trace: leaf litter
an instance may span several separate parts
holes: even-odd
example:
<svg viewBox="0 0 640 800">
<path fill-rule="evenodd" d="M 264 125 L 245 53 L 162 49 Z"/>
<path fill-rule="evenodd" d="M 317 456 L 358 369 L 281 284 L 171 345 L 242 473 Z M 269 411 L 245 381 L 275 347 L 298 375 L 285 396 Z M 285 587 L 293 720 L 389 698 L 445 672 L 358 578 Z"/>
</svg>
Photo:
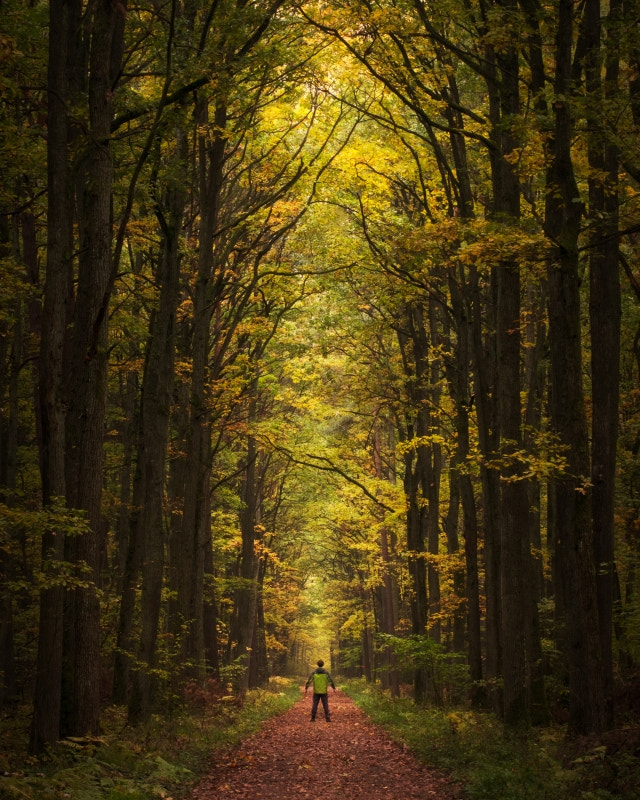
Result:
<svg viewBox="0 0 640 800">
<path fill-rule="evenodd" d="M 209 774 L 192 792 L 188 800 L 297 800 L 305 797 L 332 800 L 460 800 L 463 794 L 448 776 L 419 762 L 408 749 L 392 741 L 386 733 L 367 718 L 346 695 L 339 691 L 330 695 L 331 723 L 326 724 L 320 706 L 316 722 L 310 723 L 310 696 L 305 697 L 284 714 L 266 722 L 259 731 L 213 764 Z"/>
</svg>

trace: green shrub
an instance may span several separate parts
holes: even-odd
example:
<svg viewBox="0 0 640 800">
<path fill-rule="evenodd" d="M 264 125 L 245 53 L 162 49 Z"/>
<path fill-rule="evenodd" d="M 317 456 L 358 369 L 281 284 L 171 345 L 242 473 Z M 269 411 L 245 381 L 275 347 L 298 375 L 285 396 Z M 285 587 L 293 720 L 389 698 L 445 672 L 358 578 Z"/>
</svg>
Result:
<svg viewBox="0 0 640 800">
<path fill-rule="evenodd" d="M 25 756 L 28 737 L 28 717 L 26 711 L 16 719 L 0 721 L 0 749 L 3 753 L 2 765 L 4 774 L 0 776 L 0 800 L 151 800 L 170 796 L 176 798 L 187 791 L 205 773 L 220 750 L 235 745 L 257 730 L 265 719 L 285 712 L 300 696 L 297 682 L 273 678 L 267 688 L 249 691 L 241 704 L 233 697 L 228 701 L 217 700 L 202 708 L 173 710 L 169 717 L 154 716 L 147 724 L 134 728 L 127 726 L 123 708 L 108 708 L 103 717 L 103 735 L 100 739 L 68 740 L 49 750 L 46 758 L 38 760 Z"/>
<path fill-rule="evenodd" d="M 439 706 L 445 706 L 461 702 L 469 694 L 470 682 L 466 654 L 447 651 L 445 647 L 426 635 L 413 635 L 406 637 L 398 637 L 386 634 L 378 634 L 377 641 L 384 649 L 388 648 L 395 654 L 397 661 L 407 668 L 424 670 L 427 678 L 427 691 L 430 700 Z"/>
<path fill-rule="evenodd" d="M 640 747 L 634 747 L 630 733 L 605 736 L 599 743 L 576 742 L 569 746 L 563 728 L 545 728 L 516 733 L 505 728 L 495 716 L 462 709 L 448 710 L 416 706 L 410 699 L 396 699 L 381 691 L 362 682 L 350 682 L 344 689 L 372 720 L 386 730 L 394 740 L 406 744 L 422 762 L 447 772 L 455 782 L 463 786 L 470 800 L 636 800 L 640 777 Z"/>
</svg>

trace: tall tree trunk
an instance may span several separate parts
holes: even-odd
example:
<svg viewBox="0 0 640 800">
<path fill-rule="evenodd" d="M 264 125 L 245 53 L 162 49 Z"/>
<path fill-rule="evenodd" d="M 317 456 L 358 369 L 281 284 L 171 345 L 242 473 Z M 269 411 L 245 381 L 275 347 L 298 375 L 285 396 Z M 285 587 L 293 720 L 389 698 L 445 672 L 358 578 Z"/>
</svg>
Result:
<svg viewBox="0 0 640 800">
<path fill-rule="evenodd" d="M 122 579 L 115 656 L 112 701 L 118 704 L 127 704 L 130 692 L 130 671 L 135 649 L 133 633 L 136 619 L 135 611 L 142 554 L 142 544 L 138 535 L 139 529 L 137 520 L 142 504 L 142 493 L 143 487 L 140 481 L 135 480 L 129 513 L 129 532 L 126 556 Z"/>
<path fill-rule="evenodd" d="M 511 725 L 529 721 L 528 704 L 525 623 L 525 567 L 528 550 L 528 499 L 518 454 L 522 449 L 522 433 L 520 362 L 521 346 L 520 295 L 520 264 L 515 260 L 503 261 L 497 265 L 496 341 L 497 345 L 497 386 L 501 463 L 500 530 L 500 585 L 503 655 L 502 665 L 504 718 Z M 490 56 L 489 63 L 495 60 L 495 84 L 490 81 L 490 98 L 492 125 L 492 138 L 497 146 L 491 155 L 494 218 L 509 225 L 517 225 L 520 217 L 520 189 L 517 174 L 508 159 L 519 144 L 514 133 L 516 121 L 520 113 L 518 53 L 514 44 Z M 513 13 L 513 3 L 506 2 L 504 8 Z"/>
<path fill-rule="evenodd" d="M 161 288 L 158 307 L 152 318 L 143 379 L 141 405 L 141 426 L 136 476 L 136 491 L 140 505 L 135 511 L 135 522 L 130 536 L 137 541 L 141 552 L 142 581 L 141 590 L 141 632 L 129 709 L 129 719 L 134 722 L 147 721 L 152 711 L 153 688 L 152 671 L 155 661 L 165 558 L 165 527 L 164 522 L 165 470 L 174 373 L 176 316 L 180 293 L 180 247 L 186 192 L 180 180 L 173 180 L 169 183 L 165 204 L 158 203 L 156 211 L 163 234 L 157 281 Z M 186 139 L 183 132 L 179 131 L 176 146 L 174 173 L 179 175 L 186 158 Z"/>
<path fill-rule="evenodd" d="M 123 457 L 120 474 L 121 479 L 119 516 L 117 528 L 117 562 L 119 581 L 120 604 L 117 630 L 116 650 L 114 658 L 112 700 L 116 704 L 125 705 L 128 699 L 130 670 L 132 651 L 132 635 L 135 619 L 135 606 L 140 565 L 140 548 L 137 538 L 132 535 L 132 510 L 140 507 L 140 499 L 133 498 L 132 487 L 133 454 L 140 423 L 137 399 L 138 382 L 137 373 L 127 373 L 124 395 L 123 411 L 126 421 L 123 436 Z"/>
<path fill-rule="evenodd" d="M 515 725 L 529 722 L 525 630 L 526 568 L 529 553 L 527 487 L 523 479 L 517 453 L 522 448 L 521 431 L 520 383 L 519 377 L 520 361 L 520 292 L 519 269 L 517 264 L 503 264 L 499 269 L 498 335 L 499 393 L 499 404 L 502 460 L 501 477 L 503 481 L 501 495 L 501 590 L 503 635 L 503 689 L 504 717 L 507 724 Z"/>
<path fill-rule="evenodd" d="M 470 447 L 469 416 L 476 398 L 470 391 L 470 359 L 471 317 L 469 304 L 464 301 L 466 277 L 460 265 L 460 274 L 449 278 L 450 293 L 457 334 L 456 361 L 447 370 L 450 393 L 455 403 L 456 450 L 451 460 L 450 471 L 456 472 L 462 508 L 465 561 L 465 593 L 467 605 L 467 625 L 468 655 L 471 683 L 471 699 L 475 708 L 486 703 L 486 693 L 483 687 L 483 668 L 481 626 L 480 585 L 478 559 L 478 526 L 475 495 L 472 480 L 466 468 Z"/>
<path fill-rule="evenodd" d="M 572 0 L 560 0 L 556 42 L 556 69 L 554 113 L 555 125 L 549 148 L 551 160 L 547 178 L 545 231 L 552 245 L 548 271 L 549 291 L 549 325 L 552 428 L 565 448 L 568 465 L 565 473 L 554 482 L 554 538 L 556 542 L 558 591 L 563 609 L 564 654 L 569 677 L 570 711 L 569 728 L 574 734 L 599 732 L 604 728 L 604 701 L 591 510 L 589 444 L 582 375 L 582 361 L 578 256 L 578 239 L 582 211 L 571 158 L 572 121 L 570 108 L 566 99 L 571 93 L 571 52 L 574 24 Z"/>
<path fill-rule="evenodd" d="M 373 650 L 372 633 L 365 619 L 361 634 L 361 642 L 362 668 L 366 683 L 372 683 L 374 675 Z M 361 583 L 360 585 L 361 593 L 361 603 L 363 610 L 367 604 L 367 599 Z"/>
<path fill-rule="evenodd" d="M 540 625 L 539 604 L 545 595 L 545 585 L 542 554 L 543 550 L 541 531 L 541 489 L 539 480 L 525 480 L 529 513 L 529 536 L 526 544 L 524 590 L 526 594 L 525 631 L 530 700 L 531 722 L 535 725 L 547 725 L 549 717 L 545 683 L 546 666 L 542 648 Z M 546 302 L 546 280 L 540 289 L 530 285 L 527 289 L 528 303 L 527 321 L 525 325 L 527 346 L 525 356 L 524 382 L 527 398 L 524 441 L 526 451 L 533 453 L 535 446 L 531 432 L 541 430 L 545 380 L 543 355 L 547 340 L 547 330 L 543 309 Z"/>
<path fill-rule="evenodd" d="M 486 671 L 485 678 L 488 684 L 488 696 L 492 708 L 498 713 L 502 713 L 502 695 L 499 685 L 502 668 L 502 631 L 500 581 L 501 567 L 500 542 L 500 520 L 498 512 L 500 505 L 500 478 L 498 470 L 491 465 L 498 457 L 498 432 L 496 376 L 495 311 L 497 304 L 495 293 L 496 280 L 493 274 L 489 278 L 488 296 L 484 297 L 480 290 L 479 274 L 473 263 L 470 267 L 468 286 L 471 302 L 471 347 L 478 426 L 479 446 L 485 463 L 481 463 L 482 501 L 484 544 L 483 552 L 484 562 L 486 610 Z M 487 335 L 483 335 L 483 319 L 486 315 Z"/>
<path fill-rule="evenodd" d="M 204 566 L 205 574 L 205 591 L 203 615 L 203 620 L 206 664 L 208 673 L 218 680 L 220 676 L 220 667 L 218 647 L 218 636 L 217 627 L 218 615 L 214 583 L 214 570 L 213 547 L 212 542 L 208 541 L 204 554 L 205 562 Z"/>
<path fill-rule="evenodd" d="M 73 542 L 70 549 L 76 562 L 88 568 L 85 585 L 76 587 L 68 607 L 70 611 L 69 626 L 73 628 L 72 693 L 65 701 L 69 707 L 67 734 L 98 734 L 100 727 L 100 609 L 98 595 L 100 560 L 103 549 L 100 499 L 102 483 L 103 443 L 106 406 L 108 357 L 107 342 L 108 309 L 113 280 L 111 251 L 112 239 L 111 196 L 113 173 L 110 145 L 113 94 L 119 65 L 124 27 L 125 3 L 115 4 L 108 0 L 98 0 L 91 10 L 88 77 L 89 136 L 76 170 L 79 249 L 77 292 L 69 345 L 65 464 L 67 501 L 70 507 L 86 511 L 87 531 Z M 83 63 L 79 60 L 75 67 L 80 70 Z"/>
<path fill-rule="evenodd" d="M 380 558 L 382 565 L 381 612 L 380 631 L 388 635 L 395 636 L 394 588 L 391 570 L 391 563 L 389 542 L 390 532 L 383 524 L 380 528 Z M 387 682 L 393 697 L 399 697 L 399 682 L 396 656 L 392 647 L 387 647 L 385 652 L 386 664 L 386 670 L 383 674 L 383 685 Z M 380 427 L 377 423 L 374 432 L 374 441 L 373 448 L 375 473 L 378 480 L 384 480 L 383 468 L 381 455 L 382 449 Z"/>
<path fill-rule="evenodd" d="M 16 473 L 16 462 L 18 439 L 18 379 L 23 346 L 22 321 L 22 304 L 19 300 L 12 337 L 11 354 L 5 359 L 4 347 L 0 345 L 3 367 L 8 360 L 9 387 L 7 393 L 2 385 L 0 396 L 4 405 L 9 409 L 8 417 L 1 420 L 2 432 L 0 436 L 0 457 L 2 461 L 0 468 L 0 502 L 10 507 L 15 505 Z M 11 547 L 2 547 L 0 551 L 0 710 L 11 710 L 18 704 L 14 640 L 14 593 L 11 588 L 15 578 L 14 558 Z M 15 525 L 7 524 L 5 533 L 13 539 L 19 535 Z M 0 337 L 5 341 L 4 332 L 0 327 Z M 0 379 L 0 385 L 5 382 Z"/>
<path fill-rule="evenodd" d="M 476 396 L 471 387 L 470 366 L 472 362 L 472 346 L 475 330 L 478 347 L 482 336 L 480 325 L 474 328 L 473 305 L 474 290 L 467 286 L 468 277 L 460 263 L 457 276 L 452 269 L 448 276 L 450 294 L 457 336 L 456 363 L 447 369 L 450 392 L 455 403 L 456 450 L 449 469 L 459 471 L 457 479 L 462 507 L 465 560 L 465 591 L 467 603 L 467 632 L 472 704 L 476 707 L 486 704 L 486 692 L 483 685 L 480 585 L 478 558 L 478 524 L 475 494 L 471 477 L 464 466 L 470 453 L 469 418 Z M 446 96 L 450 103 L 446 111 L 451 128 L 451 150 L 455 168 L 458 202 L 454 212 L 461 220 L 472 220 L 475 215 L 473 195 L 466 148 L 466 139 L 462 134 L 464 123 L 457 84 L 451 73 Z M 476 394 L 482 366 L 478 353 L 476 354 Z M 492 640 L 487 621 L 488 641 Z M 480 416 L 486 419 L 487 410 Z"/>
<path fill-rule="evenodd" d="M 611 141 L 607 132 L 608 120 L 597 117 L 617 93 L 619 69 L 619 44 L 616 37 L 620 22 L 621 2 L 617 0 L 610 4 L 608 19 L 613 23 L 607 37 L 604 83 L 602 79 L 601 28 L 601 0 L 587 0 L 585 7 L 585 30 L 587 34 L 586 87 L 588 95 L 587 108 L 591 110 L 589 145 L 589 213 L 591 218 L 590 255 L 590 305 L 592 402 L 592 509 L 600 634 L 605 700 L 606 726 L 610 728 L 614 722 L 613 693 L 613 613 L 615 574 L 614 551 L 614 519 L 616 462 L 619 410 L 621 297 L 618 263 L 618 177 L 619 159 L 617 146 Z"/>
<path fill-rule="evenodd" d="M 391 564 L 389 542 L 389 531 L 382 526 L 380 533 L 380 554 L 383 571 L 381 630 L 384 634 L 395 636 L 394 587 L 391 572 Z M 392 647 L 386 649 L 386 664 L 388 672 L 388 682 L 392 697 L 398 697 L 400 693 L 397 659 Z"/>
<path fill-rule="evenodd" d="M 179 551 L 178 612 L 185 627 L 182 656 L 199 670 L 205 666 L 205 652 L 203 621 L 204 578 L 204 551 L 210 541 L 210 499 L 209 480 L 211 465 L 211 416 L 207 409 L 207 387 L 209 376 L 210 325 L 217 295 L 224 284 L 224 264 L 219 262 L 215 250 L 222 188 L 226 141 L 227 107 L 222 99 L 215 106 L 212 139 L 201 136 L 199 158 L 201 219 L 197 274 L 194 295 L 192 351 L 193 355 L 189 412 L 189 429 L 187 440 L 186 470 L 188 477 L 184 486 L 181 544 Z M 206 108 L 202 107 L 198 112 L 203 124 L 206 120 Z"/>
<path fill-rule="evenodd" d="M 122 391 L 122 411 L 124 419 L 122 438 L 122 460 L 120 472 L 120 503 L 116 533 L 118 582 L 120 601 L 113 672 L 112 703 L 126 705 L 129 697 L 130 671 L 133 650 L 132 635 L 135 622 L 135 609 L 141 552 L 138 539 L 132 535 L 132 519 L 140 505 L 140 498 L 133 498 L 133 477 L 135 452 L 140 431 L 139 386 L 138 370 L 131 369 L 126 374 Z M 130 357 L 135 364 L 140 355 L 140 343 L 136 337 L 130 344 Z M 140 275 L 142 258 L 138 255 L 133 260 L 132 268 L 135 275 Z M 141 304 L 134 305 L 134 317 L 141 311 Z"/>
<path fill-rule="evenodd" d="M 65 474 L 64 345 L 73 270 L 73 188 L 68 149 L 70 135 L 68 113 L 71 106 L 72 85 L 68 69 L 69 62 L 74 62 L 82 3 L 63 0 L 51 0 L 49 18 L 48 119 L 47 153 L 48 175 L 48 223 L 47 256 L 39 366 L 39 415 L 41 422 L 40 457 L 43 504 L 46 509 L 66 496 Z M 53 582 L 41 590 L 38 648 L 34 702 L 29 748 L 32 753 L 39 753 L 60 738 L 63 624 L 63 588 Z M 53 527 L 42 532 L 42 555 L 44 571 L 53 578 L 64 555 L 64 536 Z"/>
<path fill-rule="evenodd" d="M 452 578 L 452 592 L 455 598 L 461 601 L 454 609 L 452 613 L 452 622 L 450 628 L 450 637 L 449 648 L 454 652 L 460 653 L 464 651 L 466 645 L 465 630 L 465 606 L 462 602 L 466 597 L 465 580 L 465 571 L 459 559 L 460 549 L 460 542 L 459 537 L 461 496 L 460 477 L 456 468 L 456 461 L 451 458 L 449 474 L 449 499 L 447 511 L 443 526 L 445 531 L 447 543 L 447 554 L 459 562 L 453 567 Z"/>
<path fill-rule="evenodd" d="M 28 329 L 26 325 L 27 318 L 23 298 L 19 292 L 13 302 L 13 318 L 11 323 L 0 321 L 0 402 L 2 406 L 0 413 L 0 502 L 10 507 L 15 506 L 18 474 L 18 457 L 20 421 L 20 378 L 22 369 L 29 361 L 25 358 Z M 14 709 L 18 702 L 17 685 L 17 668 L 14 643 L 14 598 L 13 583 L 16 578 L 14 548 L 10 546 L 0 551 L 0 709 Z M 37 285 L 38 263 L 35 221 L 31 212 L 11 215 L 11 226 L 3 224 L 9 220 L 5 215 L 0 223 L 0 257 L 13 256 L 16 263 L 23 262 L 26 266 L 26 278 L 33 286 Z M 22 537 L 20 525 L 7 524 L 7 534 L 19 544 Z M 32 324 L 32 334 L 38 334 L 36 326 Z M 21 237 L 23 248 L 21 252 Z"/>
<path fill-rule="evenodd" d="M 437 643 L 441 642 L 442 627 L 440 617 L 441 604 L 440 573 L 437 565 L 440 552 L 440 492 L 442 472 L 442 449 L 438 441 L 433 441 L 429 447 L 425 478 L 426 482 L 421 490 L 428 503 L 427 538 L 427 547 L 430 557 L 427 564 L 428 597 L 429 605 L 429 630 L 431 638 Z M 429 402 L 424 412 L 427 417 L 427 433 L 431 434 L 436 424 L 433 413 L 426 409 L 439 409 L 441 404 L 441 367 L 437 359 L 431 359 L 427 375 L 418 378 L 428 381 Z M 428 303 L 429 338 L 432 348 L 437 349 L 440 344 L 439 319 L 442 306 L 430 297 Z M 422 347 L 427 347 L 426 335 Z"/>
<path fill-rule="evenodd" d="M 264 599 L 263 588 L 266 571 L 266 559 L 262 556 L 259 560 L 256 593 L 256 615 L 249 667 L 249 675 L 248 684 L 249 688 L 256 688 L 264 686 L 268 683 L 269 675 L 269 668 L 267 654 Z"/>
<path fill-rule="evenodd" d="M 423 382 L 419 382 L 418 373 L 423 376 L 427 371 L 427 363 L 418 365 L 418 360 L 427 358 L 427 353 L 419 348 L 424 334 L 424 322 L 422 310 L 414 304 L 407 307 L 406 314 L 401 324 L 407 328 L 398 332 L 406 381 L 408 404 L 405 431 L 399 431 L 400 441 L 405 443 L 404 460 L 404 492 L 407 504 L 407 548 L 409 552 L 408 562 L 410 581 L 411 633 L 415 636 L 425 636 L 427 632 L 428 611 L 426 545 L 428 511 L 424 502 L 423 490 L 427 484 L 425 476 L 429 451 L 426 444 L 418 439 L 429 431 L 424 423 L 424 409 L 421 401 L 425 399 Z M 427 688 L 426 667 L 418 666 L 414 669 L 413 686 L 415 703 L 421 703 L 425 700 Z"/>
<path fill-rule="evenodd" d="M 428 519 L 432 510 L 426 504 L 432 470 L 432 452 L 426 440 L 429 435 L 428 384 L 428 350 L 423 309 L 417 302 L 408 306 L 402 324 L 407 328 L 398 333 L 406 380 L 408 403 L 406 431 L 401 433 L 400 439 L 405 441 L 405 460 L 404 490 L 407 503 L 407 546 L 409 553 L 408 567 L 411 580 L 411 611 L 412 633 L 417 636 L 427 635 L 428 617 L 428 607 L 426 549 L 429 528 Z M 414 698 L 417 704 L 426 699 L 427 682 L 426 667 L 417 666 L 414 673 Z"/>
<path fill-rule="evenodd" d="M 179 642 L 182 635 L 184 621 L 182 605 L 185 601 L 185 592 L 182 585 L 189 579 L 186 573 L 187 566 L 184 552 L 186 544 L 183 533 L 183 513 L 185 490 L 187 479 L 187 463 L 185 455 L 189 424 L 189 388 L 185 381 L 176 381 L 174 393 L 174 409 L 172 419 L 172 438 L 171 447 L 173 455 L 168 464 L 167 499 L 170 510 L 169 521 L 167 580 L 170 592 L 167 606 L 169 631 Z M 189 325 L 182 323 L 177 338 L 178 359 L 189 359 Z"/>
<path fill-rule="evenodd" d="M 235 594 L 233 638 L 235 643 L 234 658 L 240 660 L 245 669 L 241 686 L 243 692 L 250 688 L 252 648 L 255 635 L 258 601 L 258 580 L 260 568 L 260 560 L 255 550 L 256 534 L 256 527 L 259 523 L 260 507 L 259 489 L 256 472 L 258 454 L 255 437 L 250 434 L 247 439 L 247 445 L 241 495 L 242 505 L 240 513 L 240 527 L 242 538 L 242 548 L 239 569 L 241 584 Z M 249 420 L 254 419 L 255 409 L 249 412 Z M 252 406 L 256 400 L 251 399 Z"/>
</svg>

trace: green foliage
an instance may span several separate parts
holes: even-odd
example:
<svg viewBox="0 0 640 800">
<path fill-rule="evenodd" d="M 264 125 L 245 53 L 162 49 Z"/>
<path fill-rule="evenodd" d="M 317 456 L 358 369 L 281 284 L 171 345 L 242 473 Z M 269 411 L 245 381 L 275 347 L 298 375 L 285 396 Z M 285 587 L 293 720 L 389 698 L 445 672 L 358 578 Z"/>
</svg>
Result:
<svg viewBox="0 0 640 800">
<path fill-rule="evenodd" d="M 103 500 L 109 541 L 101 601 L 105 663 L 114 650 L 119 598 L 118 548 L 125 545 L 131 478 L 123 470 L 127 431 L 136 426 L 137 395 L 151 321 L 158 307 L 162 232 L 158 216 L 168 212 L 162 192 L 184 175 L 189 199 L 180 242 L 182 295 L 175 315 L 180 345 L 177 360 L 170 460 L 183 458 L 187 437 L 181 434 L 194 361 L 190 345 L 201 220 L 196 175 L 200 147 L 221 133 L 213 124 L 196 123 L 208 102 L 227 101 L 225 173 L 216 255 L 220 260 L 210 345 L 212 361 L 206 412 L 216 439 L 211 474 L 214 574 L 205 590 L 216 603 L 221 658 L 228 660 L 242 542 L 238 524 L 243 450 L 249 431 L 259 442 L 261 478 L 261 557 L 266 565 L 263 594 L 268 658 L 299 670 L 315 648 L 326 652 L 338 640 L 340 663 L 359 671 L 363 639 L 379 624 L 380 589 L 386 577 L 393 585 L 397 630 L 407 630 L 410 589 L 403 540 L 405 519 L 402 459 L 425 447 L 441 448 L 446 461 L 456 445 L 452 402 L 442 378 L 446 365 L 456 368 L 456 332 L 451 330 L 449 284 L 473 268 L 488 299 L 492 270 L 517 260 L 528 292 L 545 278 L 547 245 L 539 221 L 545 163 L 538 125 L 524 115 L 509 121 L 522 147 L 512 153 L 530 208 L 517 226 L 481 213 L 481 203 L 490 202 L 489 166 L 481 139 L 488 134 L 487 95 L 481 77 L 455 57 L 443 61 L 410 2 L 394 3 L 339 3 L 316 8 L 375 68 L 385 85 L 302 21 L 296 6 L 281 9 L 260 41 L 244 52 L 243 44 L 262 23 L 262 4 L 213 4 L 200 47 L 195 46 L 207 8 L 193 3 L 194 20 L 178 14 L 171 48 L 167 20 L 156 5 L 136 7 L 126 18 L 127 69 L 114 97 L 118 123 L 111 145 L 114 158 L 113 219 L 119 220 L 132 176 L 133 159 L 148 134 L 150 114 L 160 95 L 167 52 L 174 56 L 171 92 L 204 75 L 197 114 L 187 98 L 165 110 L 152 155 L 137 179 L 135 200 L 110 305 L 110 384 Z M 0 205 L 6 213 L 27 207 L 37 218 L 39 244 L 45 239 L 46 135 L 46 57 L 47 3 L 3 3 L 4 29 L 0 37 L 3 184 Z M 51 560 L 41 566 L 39 544 L 42 529 L 81 536 L 87 521 L 63 508 L 28 512 L 19 504 L 0 506 L 0 551 L 19 566 L 4 587 L 13 598 L 18 672 L 30 678 L 36 639 L 36 599 L 39 588 L 88 586 L 84 565 Z M 640 656 L 640 607 L 635 587 L 638 554 L 637 447 L 639 425 L 636 354 L 639 303 L 628 292 L 623 304 L 623 422 L 621 432 L 618 571 L 627 594 L 620 651 L 635 662 Z M 408 302 L 425 305 L 435 299 L 442 303 L 441 329 L 428 350 L 435 377 L 433 428 L 398 443 L 403 420 L 412 415 L 411 386 L 398 342 Z M 468 688 L 466 664 L 427 637 L 379 637 L 378 645 L 393 648 L 402 664 L 426 669 L 433 698 L 448 706 Z M 473 54 L 478 45 L 499 48 L 523 31 L 524 17 L 489 7 L 483 39 L 475 34 L 475 7 L 445 1 L 430 7 L 431 21 Z M 466 118 L 469 169 L 479 212 L 475 220 L 452 215 L 450 144 L 445 87 L 456 77 Z M 541 488 L 565 466 L 565 454 L 547 431 L 544 419 L 540 430 L 529 431 L 527 450 L 512 450 L 508 456 Z M 0 260 L 0 326 L 15 325 L 25 312 L 17 303 L 37 298 L 14 244 Z M 183 629 L 160 637 L 153 671 L 172 725 L 179 725 L 182 701 L 174 683 Z M 477 797 L 509 796 L 517 779 L 545 793 L 525 770 L 498 769 L 498 756 L 477 768 Z M 28 504 L 38 495 L 36 425 L 32 409 L 20 427 L 19 469 Z M 138 778 L 104 776 L 99 763 L 87 761 L 84 792 L 101 791 L 102 781 L 110 781 L 111 797 L 138 796 Z M 471 457 L 457 470 L 477 477 L 480 466 L 503 468 L 505 456 L 489 460 L 478 448 L 475 412 L 469 403 Z M 172 784 L 171 763 L 150 759 L 144 786 Z M 447 614 L 447 593 L 458 603 L 439 554 L 429 553 L 444 592 L 439 614 Z M 633 231 L 637 214 L 637 192 L 628 185 L 620 209 Z M 232 661 L 221 666 L 222 683 L 238 686 L 246 664 Z M 193 172 L 174 156 L 177 129 L 184 131 Z M 29 354 L 23 365 L 22 408 L 33 404 Z M 216 709 L 225 737 L 236 723 L 235 705 Z M 246 397 L 256 375 L 258 413 L 249 420 Z M 626 237 L 623 246 L 628 264 L 638 264 L 636 245 Z M 166 517 L 181 514 L 179 498 L 167 497 Z M 380 556 L 380 531 L 389 532 L 389 559 Z M 75 128 L 84 128 L 83 110 L 76 109 Z M 171 591 L 163 593 L 163 629 Z M 75 782 L 77 766 L 70 766 L 64 780 Z M 525 305 L 523 324 L 538 311 Z M 446 499 L 447 463 L 440 493 Z M 553 28 L 553 8 L 544 6 Z"/>
<path fill-rule="evenodd" d="M 51 749 L 41 761 L 25 758 L 28 721 L 26 713 L 0 722 L 0 767 L 3 774 L 0 778 L 0 800 L 149 800 L 181 795 L 193 785 L 209 766 L 217 750 L 235 745 L 258 729 L 263 720 L 286 711 L 299 697 L 299 687 L 291 681 L 274 678 L 267 689 L 249 692 L 243 703 L 214 702 L 206 708 L 183 713 L 171 719 L 155 717 L 144 728 L 127 728 L 123 709 L 110 708 L 103 717 L 103 736 L 98 739 L 68 739 Z"/>
<path fill-rule="evenodd" d="M 246 656 L 242 655 L 229 664 L 221 667 L 220 670 L 220 677 L 222 684 L 232 688 L 234 690 L 238 690 L 242 683 L 242 679 L 247 667 L 246 664 Z"/>
<path fill-rule="evenodd" d="M 607 800 L 614 798 L 634 799 L 640 773 L 640 759 L 634 751 L 638 730 L 628 731 L 629 747 L 620 748 L 620 735 L 613 737 L 610 744 L 595 745 L 591 740 L 577 742 L 569 746 L 564 738 L 564 728 L 550 728 L 517 735 L 506 729 L 493 715 L 463 710 L 444 710 L 417 707 L 408 699 L 394 699 L 382 692 L 358 682 L 350 682 L 342 687 L 374 721 L 384 727 L 394 740 L 407 744 L 421 761 L 450 773 L 456 782 L 463 786 L 469 800 Z"/>
<path fill-rule="evenodd" d="M 469 692 L 469 675 L 465 653 L 451 653 L 442 645 L 425 635 L 414 635 L 404 638 L 378 633 L 378 639 L 382 645 L 391 648 L 398 659 L 398 663 L 425 670 L 430 685 L 429 689 L 438 705 L 450 705 L 451 703 L 462 702 Z"/>
</svg>

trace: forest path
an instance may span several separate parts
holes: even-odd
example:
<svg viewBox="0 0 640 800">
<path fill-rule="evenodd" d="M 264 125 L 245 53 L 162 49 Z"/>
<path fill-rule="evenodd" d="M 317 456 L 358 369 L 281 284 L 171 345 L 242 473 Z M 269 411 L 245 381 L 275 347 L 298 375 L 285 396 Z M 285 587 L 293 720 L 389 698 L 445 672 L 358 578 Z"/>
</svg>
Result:
<svg viewBox="0 0 640 800">
<path fill-rule="evenodd" d="M 414 757 L 392 741 L 384 731 L 372 723 L 344 693 L 330 693 L 331 724 L 325 722 L 321 704 L 315 724 L 310 722 L 311 693 L 294 705 L 288 712 L 265 723 L 261 729 L 224 757 L 190 795 L 190 800 L 295 800 L 310 798 L 321 800 L 356 800 L 361 797 L 370 800 L 453 800 L 460 797 L 460 792 L 444 775 L 424 766 Z"/>
</svg>

